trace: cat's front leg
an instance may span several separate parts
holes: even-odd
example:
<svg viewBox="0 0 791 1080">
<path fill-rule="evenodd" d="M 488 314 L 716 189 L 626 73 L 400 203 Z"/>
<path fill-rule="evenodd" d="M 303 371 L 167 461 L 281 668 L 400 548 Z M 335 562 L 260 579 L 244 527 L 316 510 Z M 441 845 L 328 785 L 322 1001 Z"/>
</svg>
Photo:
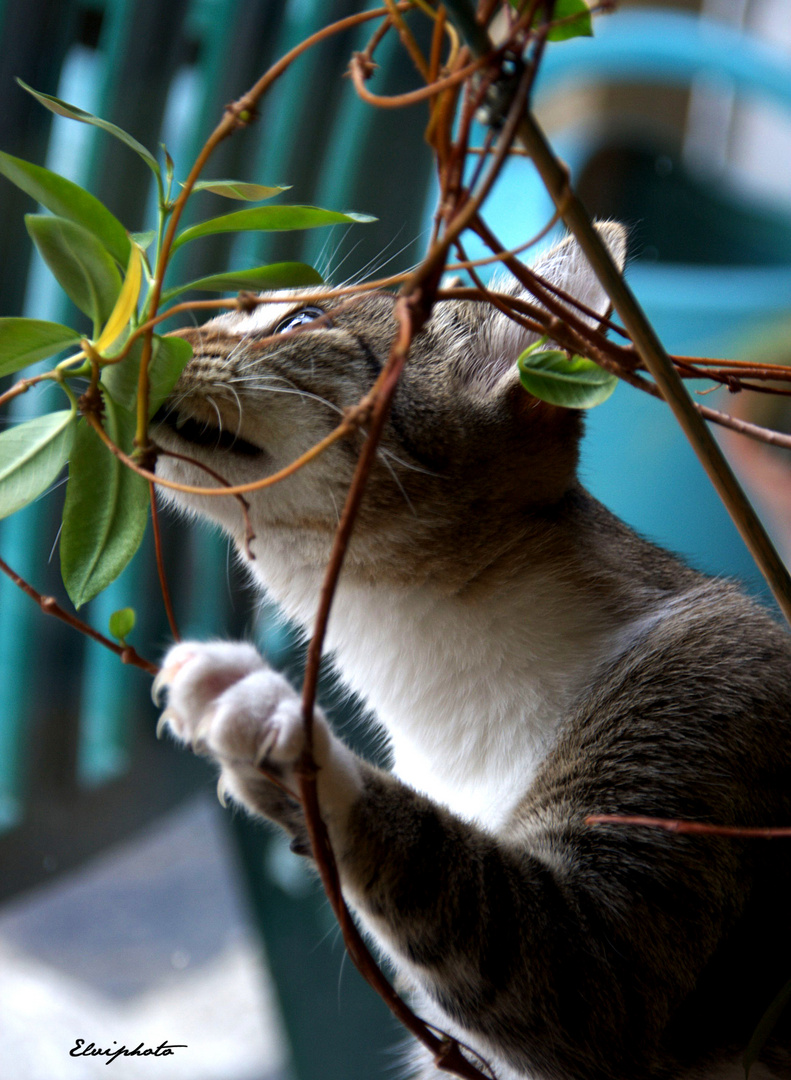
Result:
<svg viewBox="0 0 791 1080">
<path fill-rule="evenodd" d="M 300 697 L 283 677 L 269 668 L 252 644 L 219 642 L 208 643 L 184 642 L 169 649 L 154 684 L 155 701 L 166 691 L 168 704 L 158 723 L 158 732 L 167 728 L 177 740 L 191 747 L 195 753 L 213 758 L 221 768 L 217 792 L 282 825 L 292 836 L 294 850 L 307 852 L 307 835 L 299 799 L 299 782 L 295 771 L 305 746 Z M 318 794 L 322 815 L 332 834 L 343 835 L 350 808 L 359 797 L 362 785 L 359 761 L 332 733 L 319 709 L 314 714 L 314 756 L 318 770 Z M 266 778 L 266 772 L 277 778 L 277 784 Z"/>
</svg>

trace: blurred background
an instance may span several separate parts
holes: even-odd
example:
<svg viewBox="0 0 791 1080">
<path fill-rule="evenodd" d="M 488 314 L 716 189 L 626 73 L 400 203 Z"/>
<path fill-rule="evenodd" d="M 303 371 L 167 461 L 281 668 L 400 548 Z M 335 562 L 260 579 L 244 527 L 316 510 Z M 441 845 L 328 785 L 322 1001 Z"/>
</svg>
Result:
<svg viewBox="0 0 791 1080">
<path fill-rule="evenodd" d="M 79 1038 L 103 1048 L 181 1044 L 167 1059 L 119 1058 L 112 1073 L 121 1080 L 152 1075 L 200 1080 L 354 1080 L 394 1074 L 402 1038 L 345 958 L 332 918 L 314 882 L 277 836 L 218 807 L 212 774 L 205 764 L 155 741 L 149 678 L 43 614 L 6 580 L 0 581 L 0 1062 L 9 1080 L 104 1077 L 105 1057 L 69 1056 Z M 787 0 L 708 0 L 659 4 L 622 2 L 616 15 L 596 21 L 596 38 L 549 46 L 536 106 L 592 213 L 625 221 L 631 234 L 630 280 L 672 352 L 787 361 L 791 352 L 791 16 Z M 151 225 L 151 175 L 133 153 L 101 132 L 52 116 L 15 85 L 14 76 L 117 123 L 152 149 L 165 142 L 182 177 L 227 102 L 240 95 L 272 61 L 319 26 L 363 7 L 346 0 L 0 0 L 0 149 L 54 169 L 89 187 L 133 231 Z M 366 41 L 366 31 L 334 38 L 300 59 L 263 104 L 257 124 L 221 147 L 207 174 L 291 186 L 289 201 L 375 214 L 378 223 L 329 232 L 210 237 L 183 250 L 188 277 L 282 258 L 312 260 L 333 282 L 411 266 L 427 244 L 434 188 L 420 110 L 378 113 L 360 105 L 343 73 L 350 52 Z M 766 595 L 746 552 L 669 415 L 652 400 L 622 385 L 608 404 L 591 412 L 583 466 L 585 484 L 628 522 L 710 572 L 740 576 L 750 590 Z M 300 644 L 244 587 L 224 541 L 206 529 L 165 520 L 166 561 L 183 634 L 255 636 L 272 662 L 299 678 Z M 75 320 L 32 251 L 21 219 L 33 201 L 0 179 L 0 314 Z M 67 604 L 57 570 L 57 536 L 63 485 L 0 526 L 0 555 L 39 589 Z M 102 632 L 112 610 L 132 604 L 139 615 L 132 643 L 155 661 L 168 643 L 149 539 L 123 578 L 85 610 Z M 791 552 L 789 460 L 759 445 L 728 438 L 728 449 L 783 551 Z M 552 213 L 528 163 L 515 159 L 495 189 L 488 220 L 506 243 L 515 245 L 539 230 Z M 724 393 L 706 401 L 791 432 L 786 400 Z M 411 64 L 390 42 L 379 54 L 378 92 L 398 92 L 414 85 Z M 47 389 L 20 397 L 0 421 L 4 426 L 50 406 Z M 357 715 L 349 708 L 333 711 L 347 738 L 365 748 Z M 205 194 L 203 216 L 237 208 Z M 333 708 L 333 687 L 325 685 L 321 699 Z"/>
</svg>

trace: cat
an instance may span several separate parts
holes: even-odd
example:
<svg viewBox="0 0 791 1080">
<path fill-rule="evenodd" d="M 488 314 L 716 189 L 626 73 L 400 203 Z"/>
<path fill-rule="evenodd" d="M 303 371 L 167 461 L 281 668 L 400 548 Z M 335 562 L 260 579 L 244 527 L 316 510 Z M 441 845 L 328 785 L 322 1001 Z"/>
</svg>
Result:
<svg viewBox="0 0 791 1080">
<path fill-rule="evenodd" d="M 338 862 L 344 894 L 365 930 L 390 959 L 420 1015 L 482 1054 L 500 1080 L 697 1080 L 743 1076 L 741 1058 L 756 1024 L 791 974 L 791 850 L 787 842 L 673 834 L 653 828 L 585 824 L 588 814 L 643 815 L 746 826 L 791 826 L 791 636 L 732 583 L 704 576 L 634 533 L 582 489 L 576 471 L 583 414 L 535 400 L 521 388 L 514 360 L 534 337 L 483 302 L 442 301 L 412 345 L 353 536 L 330 620 L 327 643 L 343 681 L 363 699 L 388 739 L 393 768 L 382 772 L 346 749 L 317 709 L 315 727 L 319 803 Z M 234 484 L 275 472 L 328 433 L 374 383 L 394 339 L 394 295 L 375 291 L 340 309 L 290 292 L 183 333 L 196 351 L 152 429 L 157 444 L 205 463 Z M 297 852 L 308 850 L 293 769 L 303 746 L 299 696 L 249 643 L 184 641 L 168 651 L 155 686 L 168 694 L 161 726 L 220 766 L 219 786 L 231 799 L 285 827 Z M 256 579 L 291 619 L 310 632 L 330 546 L 363 437 L 355 433 L 283 483 L 250 496 L 251 548 L 236 500 L 177 494 L 177 505 L 220 522 Z M 532 269 L 603 316 L 610 305 L 576 243 L 568 237 Z M 750 1077 L 791 1077 L 791 1030 L 786 1009 Z M 163 477 L 205 486 L 208 477 L 197 466 L 162 454 L 156 468 Z M 598 226 L 619 265 L 625 260 L 625 230 L 613 223 Z M 428 1054 L 416 1048 L 412 1075 L 436 1076 Z M 263 778 L 259 764 L 280 776 L 279 788 Z"/>
</svg>

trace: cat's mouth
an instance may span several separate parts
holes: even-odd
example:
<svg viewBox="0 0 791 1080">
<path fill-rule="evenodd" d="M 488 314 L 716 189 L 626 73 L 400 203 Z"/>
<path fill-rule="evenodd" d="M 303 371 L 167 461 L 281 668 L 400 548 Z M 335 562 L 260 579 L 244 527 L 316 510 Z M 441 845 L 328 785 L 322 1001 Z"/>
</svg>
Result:
<svg viewBox="0 0 791 1080">
<path fill-rule="evenodd" d="M 204 420 L 199 420 L 162 405 L 153 418 L 153 425 L 166 428 L 173 432 L 180 440 L 211 451 L 225 451 L 248 457 L 261 456 L 265 452 L 229 429 L 222 429 Z"/>
</svg>

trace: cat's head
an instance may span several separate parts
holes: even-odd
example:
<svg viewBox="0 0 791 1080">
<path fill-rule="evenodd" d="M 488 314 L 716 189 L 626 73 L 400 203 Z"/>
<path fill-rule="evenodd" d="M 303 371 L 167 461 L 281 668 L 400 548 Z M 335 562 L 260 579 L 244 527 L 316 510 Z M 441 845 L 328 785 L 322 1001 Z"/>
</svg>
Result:
<svg viewBox="0 0 791 1080">
<path fill-rule="evenodd" d="M 514 362 L 535 337 L 487 303 L 463 301 L 438 302 L 431 319 L 415 339 L 394 399 L 349 553 L 350 563 L 373 573 L 431 574 L 429 552 L 453 551 L 455 560 L 486 559 L 487 546 L 501 542 L 511 523 L 556 505 L 575 482 L 581 414 L 538 401 L 522 389 Z M 328 434 L 372 386 L 387 359 L 396 330 L 393 294 L 365 293 L 353 302 L 303 300 L 298 291 L 277 294 L 248 313 L 233 312 L 185 333 L 195 352 L 153 428 L 154 439 L 161 447 L 204 463 L 231 484 L 246 483 L 280 470 Z M 269 489 L 248 494 L 257 563 L 266 562 L 266 550 L 277 550 L 305 563 L 325 561 L 361 446 L 361 432 L 342 439 L 295 475 Z M 566 240 L 540 258 L 532 269 L 603 316 L 610 304 L 574 240 Z M 174 501 L 219 521 L 242 547 L 243 519 L 236 499 L 178 494 Z M 217 486 L 210 476 L 196 465 L 162 454 L 156 467 L 160 476 L 194 485 Z M 599 227 L 618 263 L 625 258 L 625 230 L 614 224 Z"/>
</svg>

